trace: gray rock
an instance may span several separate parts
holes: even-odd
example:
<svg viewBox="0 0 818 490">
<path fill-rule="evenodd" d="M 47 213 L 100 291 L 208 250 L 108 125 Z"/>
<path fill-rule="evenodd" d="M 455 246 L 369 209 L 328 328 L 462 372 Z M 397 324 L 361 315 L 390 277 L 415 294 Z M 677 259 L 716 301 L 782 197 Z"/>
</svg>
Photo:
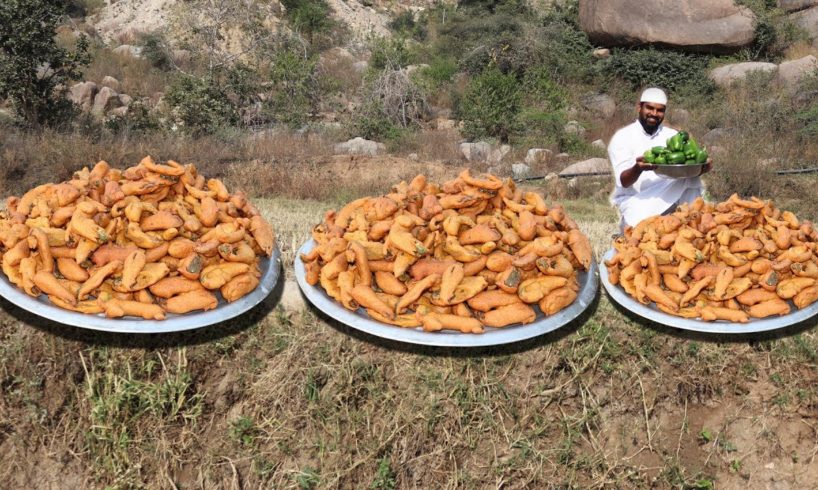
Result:
<svg viewBox="0 0 818 490">
<path fill-rule="evenodd" d="M 125 117 L 128 113 L 128 107 L 126 106 L 123 106 L 112 109 L 108 114 L 111 116 L 120 117 Z"/>
<path fill-rule="evenodd" d="M 512 178 L 516 180 L 517 179 L 522 179 L 530 176 L 531 172 L 531 168 L 524 163 L 513 163 L 512 166 Z"/>
<path fill-rule="evenodd" d="M 606 145 L 604 141 L 601 139 L 597 139 L 591 143 L 591 146 L 597 148 L 604 150 L 606 149 Z"/>
<path fill-rule="evenodd" d="M 606 120 L 611 118 L 614 114 L 616 110 L 616 104 L 614 99 L 610 95 L 604 94 L 590 94 L 585 96 L 581 100 L 583 107 Z"/>
<path fill-rule="evenodd" d="M 120 103 L 124 106 L 128 106 L 133 102 L 133 98 L 130 96 L 126 94 L 119 94 L 119 99 Z"/>
<path fill-rule="evenodd" d="M 100 83 L 104 87 L 108 87 L 112 89 L 118 93 L 120 89 L 120 82 L 116 78 L 109 76 L 105 76 Z"/>
<path fill-rule="evenodd" d="M 601 59 L 605 59 L 609 57 L 610 57 L 611 53 L 610 49 L 604 48 L 598 48 L 593 50 L 592 55 L 594 58 Z"/>
<path fill-rule="evenodd" d="M 734 52 L 750 45 L 755 38 L 754 15 L 748 8 L 735 5 L 734 0 L 688 0 L 681 2 L 677 0 L 579 0 L 579 18 L 581 27 L 588 35 L 591 43 L 603 47 L 630 45 L 657 44 L 685 50 L 718 53 Z"/>
<path fill-rule="evenodd" d="M 720 141 L 728 140 L 734 137 L 736 132 L 735 130 L 727 128 L 714 128 L 706 133 L 701 139 L 701 142 L 707 145 L 717 145 Z"/>
<path fill-rule="evenodd" d="M 598 173 L 610 172 L 612 167 L 608 160 L 605 158 L 592 158 L 587 160 L 581 161 L 568 166 L 559 173 L 561 176 L 573 174 Z"/>
<path fill-rule="evenodd" d="M 435 128 L 440 130 L 445 129 L 453 129 L 457 128 L 457 121 L 450 119 L 440 117 L 435 119 L 432 123 Z"/>
<path fill-rule="evenodd" d="M 727 87 L 736 81 L 744 79 L 749 73 L 757 71 L 766 72 L 773 72 L 778 68 L 774 63 L 758 62 L 744 62 L 740 63 L 734 63 L 721 66 L 711 70 L 708 76 L 718 87 Z"/>
<path fill-rule="evenodd" d="M 506 157 L 510 154 L 511 150 L 511 146 L 506 144 L 497 147 L 492 149 L 489 154 L 487 162 L 491 164 L 498 164 L 504 161 Z"/>
<path fill-rule="evenodd" d="M 568 163 L 570 157 L 568 153 L 560 153 L 556 155 L 555 155 L 552 162 L 558 165 L 563 165 Z"/>
<path fill-rule="evenodd" d="M 333 151 L 337 154 L 362 155 L 374 156 L 385 153 L 386 149 L 385 145 L 381 143 L 365 139 L 360 137 L 356 137 L 343 143 L 336 144 Z"/>
<path fill-rule="evenodd" d="M 536 167 L 549 164 L 553 156 L 553 152 L 549 149 L 537 148 L 532 148 L 527 151 L 525 159 L 525 163 L 532 167 Z"/>
<path fill-rule="evenodd" d="M 466 142 L 460 144 L 459 148 L 461 153 L 466 160 L 470 162 L 487 162 L 491 150 L 491 146 L 489 143 L 482 141 L 470 143 Z"/>
<path fill-rule="evenodd" d="M 93 106 L 91 110 L 92 114 L 97 116 L 101 116 L 109 112 L 110 110 L 121 106 L 118 94 L 114 90 L 109 87 L 102 87 L 97 94 L 94 100 Z"/>
<path fill-rule="evenodd" d="M 807 8 L 818 5 L 818 0 L 778 0 L 777 5 L 778 7 L 787 12 L 794 12 L 806 9 Z"/>
<path fill-rule="evenodd" d="M 790 14 L 788 18 L 799 27 L 805 30 L 812 39 L 818 38 L 818 7 L 813 7 Z"/>
<path fill-rule="evenodd" d="M 586 129 L 577 121 L 573 120 L 567 122 L 564 128 L 565 133 L 570 134 L 576 135 L 581 138 L 585 135 Z"/>
<path fill-rule="evenodd" d="M 670 109 L 668 117 L 668 122 L 678 126 L 687 126 L 690 119 L 690 112 L 685 109 L 680 108 L 678 109 Z"/>
<path fill-rule="evenodd" d="M 113 53 L 123 56 L 128 56 L 136 58 L 142 58 L 142 49 L 141 47 L 125 44 L 123 44 L 113 49 Z"/>
<path fill-rule="evenodd" d="M 791 91 L 795 91 L 803 78 L 807 75 L 815 71 L 818 66 L 818 58 L 812 55 L 808 55 L 799 59 L 790 61 L 786 61 L 779 64 L 776 81 L 784 86 Z"/>
<path fill-rule="evenodd" d="M 89 81 L 84 82 L 80 82 L 72 86 L 70 89 L 68 97 L 71 101 L 80 107 L 83 112 L 89 112 L 93 106 L 95 97 L 98 92 L 98 87 L 96 83 Z"/>
</svg>

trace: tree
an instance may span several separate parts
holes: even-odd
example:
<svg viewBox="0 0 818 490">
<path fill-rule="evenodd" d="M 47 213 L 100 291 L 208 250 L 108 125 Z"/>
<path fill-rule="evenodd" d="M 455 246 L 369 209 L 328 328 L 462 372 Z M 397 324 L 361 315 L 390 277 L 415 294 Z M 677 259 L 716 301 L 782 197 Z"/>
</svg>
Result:
<svg viewBox="0 0 818 490">
<path fill-rule="evenodd" d="M 513 74 L 504 75 L 496 66 L 488 66 L 483 73 L 470 82 L 458 107 L 460 116 L 465 124 L 464 133 L 471 138 L 477 138 L 486 136 L 499 138 L 502 143 L 508 142 L 509 136 L 518 131 L 518 119 L 521 103 L 521 93 L 519 83 Z"/>
<path fill-rule="evenodd" d="M 69 51 L 59 47 L 54 38 L 56 28 L 62 12 L 57 2 L 46 0 L 3 0 L 0 4 L 0 89 L 0 97 L 9 100 L 21 122 L 30 127 L 52 126 L 65 121 L 69 114 L 73 114 L 73 105 L 65 97 L 69 82 L 81 78 L 80 68 L 90 62 L 87 37 L 82 36 L 78 39 L 74 51 Z"/>
</svg>

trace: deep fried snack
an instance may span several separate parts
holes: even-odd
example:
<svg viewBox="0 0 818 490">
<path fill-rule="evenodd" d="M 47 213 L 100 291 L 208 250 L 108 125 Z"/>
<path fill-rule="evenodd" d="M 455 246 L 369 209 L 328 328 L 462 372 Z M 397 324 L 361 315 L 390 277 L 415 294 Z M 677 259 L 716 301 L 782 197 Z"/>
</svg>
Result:
<svg viewBox="0 0 818 490">
<path fill-rule="evenodd" d="M 417 314 L 419 319 L 422 324 L 424 331 L 431 332 L 438 331 L 446 329 L 459 331 L 465 333 L 483 333 L 483 326 L 479 320 L 462 316 L 451 314 L 444 314 L 431 312 L 424 315 Z"/>
<path fill-rule="evenodd" d="M 140 317 L 147 320 L 165 320 L 165 311 L 159 305 L 142 303 L 142 302 L 117 299 L 113 298 L 106 301 L 99 301 L 100 305 L 104 311 L 105 315 L 110 318 L 117 318 L 125 316 L 129 316 Z"/>
<path fill-rule="evenodd" d="M 542 304 L 553 314 L 576 300 L 578 271 L 590 268 L 593 258 L 590 243 L 559 205 L 549 208 L 541 194 L 517 190 L 513 182 L 490 175 L 473 176 L 465 169 L 459 177 L 439 185 L 430 183 L 422 176 L 396 185 L 385 196 L 360 198 L 345 205 L 337 212 L 330 210 L 312 232 L 316 247 L 301 256 L 308 283 L 321 285 L 328 295 L 348 307 L 358 303 L 380 321 L 405 327 L 422 323 L 427 331 L 449 328 L 440 318 L 428 317 L 433 313 L 452 316 L 452 328 L 465 332 L 477 332 L 476 324 L 462 323 L 462 319 L 475 320 L 471 307 L 499 325 L 534 321 L 536 311 L 525 303 L 537 304 L 553 290 L 567 288 Z"/>
<path fill-rule="evenodd" d="M 222 289 L 227 300 L 233 302 L 259 285 L 259 257 L 271 254 L 275 246 L 275 238 L 271 228 L 241 191 L 231 195 L 223 182 L 197 175 L 194 165 L 184 166 L 172 161 L 160 165 L 147 156 L 136 166 L 120 171 L 101 161 L 90 170 L 85 168 L 75 173 L 72 180 L 57 184 L 44 184 L 28 191 L 20 198 L 12 196 L 6 199 L 6 210 L 0 213 L 0 242 L 3 246 L 2 269 L 9 279 L 30 294 L 44 292 L 57 304 L 75 311 L 98 313 L 103 309 L 99 304 L 113 298 L 152 305 L 159 309 L 147 288 L 168 276 L 198 284 L 197 289 Z M 108 316 L 132 315 L 136 313 L 113 304 L 108 307 Z M 201 304 L 210 308 L 210 301 Z"/>
<path fill-rule="evenodd" d="M 700 199 L 680 206 L 672 214 L 647 218 L 634 227 L 625 229 L 625 236 L 614 241 L 615 255 L 606 262 L 611 283 L 620 285 L 635 299 L 644 303 L 655 302 L 662 311 L 685 317 L 699 317 L 706 321 L 721 320 L 743 322 L 753 318 L 788 314 L 791 310 L 789 299 L 799 308 L 813 302 L 818 274 L 818 236 L 812 223 L 800 221 L 793 213 L 776 209 L 771 202 L 756 198 L 746 199 L 733 195 L 727 201 L 711 205 Z"/>
<path fill-rule="evenodd" d="M 185 293 L 179 294 L 168 299 L 165 304 L 164 308 L 168 313 L 183 314 L 193 311 L 201 310 L 205 311 L 216 308 L 218 304 L 218 300 L 214 294 L 206 289 L 200 288 Z"/>
</svg>

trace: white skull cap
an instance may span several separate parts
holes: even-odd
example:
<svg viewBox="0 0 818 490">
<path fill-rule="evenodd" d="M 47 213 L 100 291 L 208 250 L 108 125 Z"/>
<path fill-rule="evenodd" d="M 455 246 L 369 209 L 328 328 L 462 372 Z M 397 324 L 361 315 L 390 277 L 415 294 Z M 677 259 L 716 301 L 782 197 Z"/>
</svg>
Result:
<svg viewBox="0 0 818 490">
<path fill-rule="evenodd" d="M 667 95 L 663 90 L 658 88 L 652 87 L 653 88 L 648 88 L 643 91 L 640 98 L 640 102 L 646 102 L 659 104 L 667 106 Z"/>
</svg>

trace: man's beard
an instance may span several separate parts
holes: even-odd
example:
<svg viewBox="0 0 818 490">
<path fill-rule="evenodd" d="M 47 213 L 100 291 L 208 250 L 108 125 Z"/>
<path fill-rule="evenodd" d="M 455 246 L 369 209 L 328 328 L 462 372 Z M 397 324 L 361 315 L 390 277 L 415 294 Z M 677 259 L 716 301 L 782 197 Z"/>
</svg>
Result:
<svg viewBox="0 0 818 490">
<path fill-rule="evenodd" d="M 650 123 L 646 117 L 644 118 L 640 116 L 638 119 L 644 130 L 649 134 L 653 134 L 657 130 L 659 125 L 661 124 L 661 120 L 655 119 L 658 122 L 654 123 Z"/>
</svg>

